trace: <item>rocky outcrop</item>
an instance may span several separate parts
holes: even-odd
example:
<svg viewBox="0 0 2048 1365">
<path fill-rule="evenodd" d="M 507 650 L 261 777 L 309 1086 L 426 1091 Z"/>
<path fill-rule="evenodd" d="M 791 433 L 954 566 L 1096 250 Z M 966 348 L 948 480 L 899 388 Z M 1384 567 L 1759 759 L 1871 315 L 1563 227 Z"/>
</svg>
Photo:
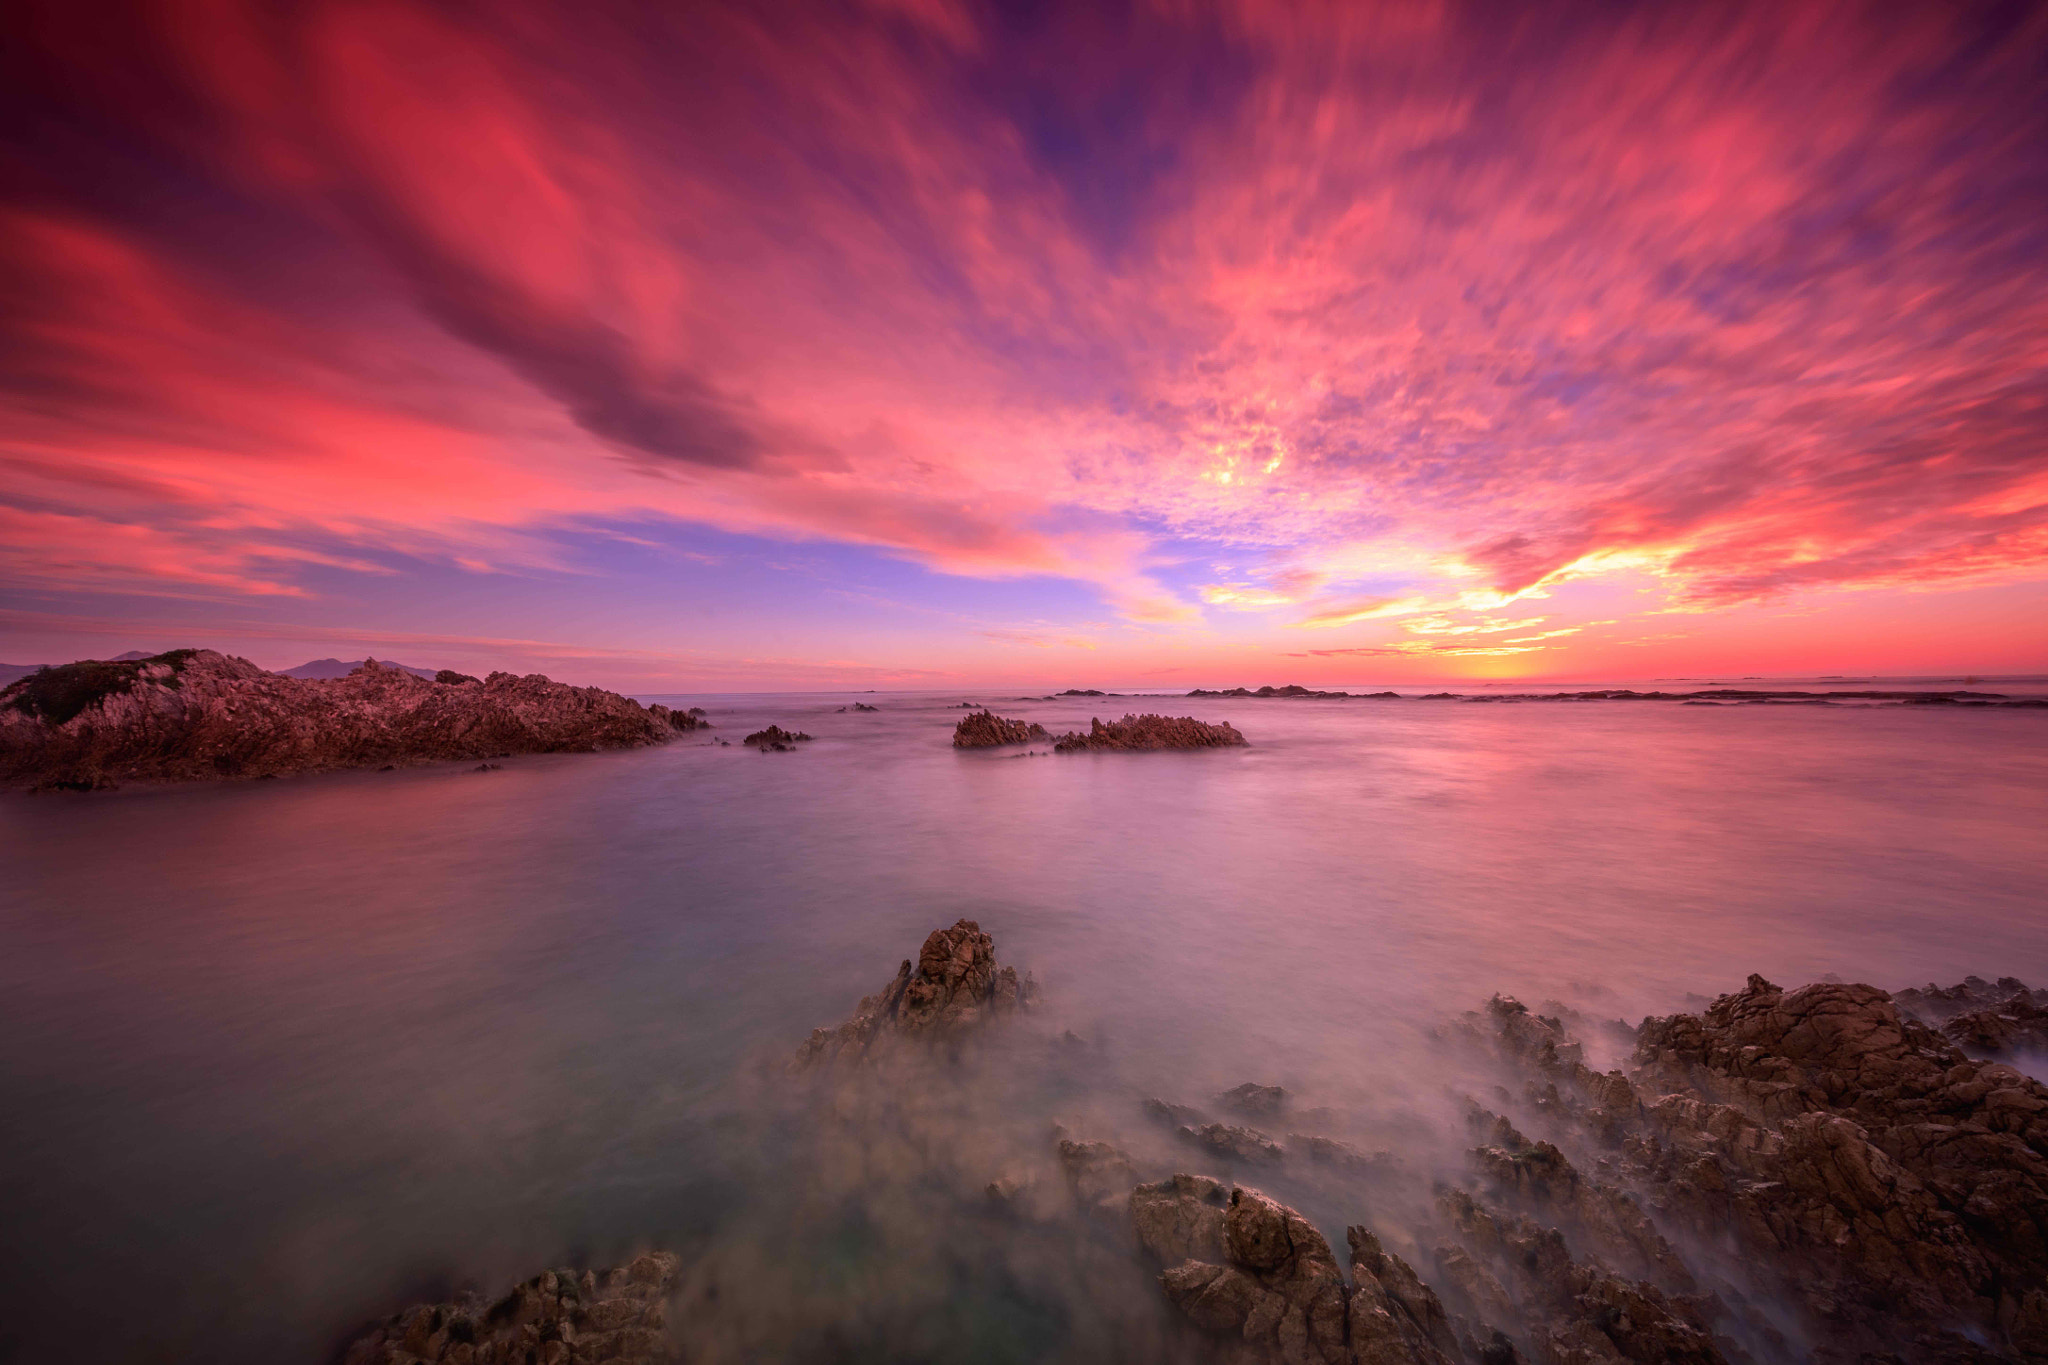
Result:
<svg viewBox="0 0 2048 1365">
<path fill-rule="evenodd" d="M 1349 1229 L 1351 1282 L 1347 1283 L 1324 1236 L 1298 1212 L 1253 1189 L 1225 1185 L 1207 1177 L 1179 1174 L 1166 1181 L 1138 1186 L 1130 1196 L 1130 1217 L 1139 1243 L 1165 1268 L 1160 1281 L 1166 1297 L 1194 1327 L 1225 1344 L 1224 1358 L 1238 1365 L 1449 1365 L 1461 1351 L 1442 1304 L 1411 1268 L 1362 1226 Z"/>
<path fill-rule="evenodd" d="M 2024 1053 L 2048 1054 L 2048 990 L 2031 989 L 2016 977 L 2003 977 L 1993 984 L 1973 975 L 1947 989 L 1930 983 L 1926 988 L 1897 991 L 1892 998 L 1903 1014 L 1938 1027 L 1943 1035 L 1969 1055 L 2005 1059 Z"/>
<path fill-rule="evenodd" d="M 679 1359 L 666 1329 L 669 1300 L 676 1287 L 679 1263 L 672 1253 L 651 1253 L 607 1272 L 552 1270 L 528 1280 L 494 1302 L 473 1294 L 445 1303 L 414 1306 L 392 1317 L 349 1346 L 342 1365 L 569 1365 L 667 1365 Z"/>
<path fill-rule="evenodd" d="M 955 748 L 978 748 L 1020 744 L 1048 738 L 1048 733 L 1040 724 L 999 717 L 992 712 L 984 709 L 960 720 L 956 727 L 952 742 Z"/>
<path fill-rule="evenodd" d="M 95 788 L 131 781 L 168 781 L 275 776 L 339 769 L 492 758 L 514 753 L 579 752 L 660 744 L 699 725 L 695 717 L 593 688 L 570 687 L 538 675 L 493 674 L 481 681 L 445 671 L 434 681 L 369 660 L 342 679 L 302 680 L 268 673 L 247 661 L 208 650 L 180 650 L 133 661 L 89 662 L 44 669 L 0 691 L 0 782 L 50 787 Z"/>
<path fill-rule="evenodd" d="M 916 962 L 903 961 L 894 979 L 878 993 L 862 998 L 852 1017 L 835 1027 L 815 1029 L 799 1050 L 798 1065 L 806 1068 L 839 1063 L 859 1063 L 895 1040 L 957 1040 L 991 1019 L 1028 1006 L 1035 989 L 1029 976 L 1020 979 L 1014 968 L 997 966 L 992 938 L 974 921 L 963 919 L 950 928 L 934 931 L 924 942 Z"/>
<path fill-rule="evenodd" d="M 787 731 L 776 725 L 772 724 L 762 730 L 745 735 L 742 743 L 764 752 L 791 752 L 797 743 L 810 741 L 813 737 L 806 733 Z"/>
<path fill-rule="evenodd" d="M 1390 691 L 1367 694 L 1354 694 L 1344 691 L 1327 691 L 1310 689 L 1299 685 L 1286 685 L 1278 687 L 1268 685 L 1253 689 L 1241 687 L 1224 690 L 1193 689 L 1186 695 L 1191 698 L 1272 698 L 1295 699 L 1347 699 L 1355 695 L 1376 698 L 1391 698 L 1399 695 Z"/>
<path fill-rule="evenodd" d="M 1204 1123 L 1179 1127 L 1175 1132 L 1183 1141 L 1203 1149 L 1212 1156 L 1228 1161 L 1255 1163 L 1277 1163 L 1283 1159 L 1283 1149 L 1264 1134 L 1250 1128 L 1220 1123 Z"/>
<path fill-rule="evenodd" d="M 1787 1331 L 1812 1341 L 1816 1360 L 1852 1360 L 1879 1349 L 1902 1361 L 2048 1360 L 2048 1089 L 2007 1065 L 1970 1058 L 1933 1028 L 1902 1016 L 1890 995 L 1871 986 L 1824 983 L 1788 992 L 1756 976 L 1700 1013 L 1645 1020 L 1626 1070 L 1591 1071 L 1559 1018 L 1536 1015 L 1512 1000 L 1495 1000 L 1481 1029 L 1502 1057 L 1530 1075 L 1525 1098 L 1554 1141 L 1479 1154 L 1497 1193 L 1592 1239 L 1631 1244 L 1643 1262 L 1664 1259 L 1630 1212 L 1653 1208 L 1672 1234 L 1728 1249 L 1746 1298 L 1790 1304 L 1795 1321 Z M 1599 1161 L 1611 1182 L 1639 1192 L 1630 1200 L 1593 1190 L 1560 1149 L 1576 1146 Z M 1764 1341 L 1775 1328 L 1752 1314 L 1744 1331 Z"/>
<path fill-rule="evenodd" d="M 1099 719 L 1092 719 L 1089 733 L 1070 732 L 1055 741 L 1055 751 L 1062 753 L 1111 750 L 1188 749 L 1247 745 L 1248 740 L 1228 723 L 1206 723 L 1187 717 L 1172 718 L 1148 713 L 1141 715 L 1127 714 L 1122 720 L 1106 724 Z"/>
</svg>

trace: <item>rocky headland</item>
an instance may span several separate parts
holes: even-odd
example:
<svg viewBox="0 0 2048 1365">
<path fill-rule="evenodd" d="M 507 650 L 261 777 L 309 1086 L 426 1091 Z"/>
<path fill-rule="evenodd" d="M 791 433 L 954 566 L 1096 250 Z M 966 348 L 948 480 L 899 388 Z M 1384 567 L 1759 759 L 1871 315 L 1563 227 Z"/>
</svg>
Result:
<svg viewBox="0 0 2048 1365">
<path fill-rule="evenodd" d="M 952 743 L 955 748 L 974 748 L 995 747 L 1027 743 L 1051 737 L 1041 724 L 1000 717 L 985 709 L 960 720 L 955 729 Z"/>
<path fill-rule="evenodd" d="M 1605 1025 L 1500 997 L 1436 1030 L 1437 1062 L 1458 1116 L 1400 1154 L 1362 1150 L 1341 1136 L 1347 1116 L 1273 1084 L 1247 1080 L 1199 1106 L 1131 1097 L 1132 1127 L 1041 1125 L 1035 1152 L 1003 1151 L 961 1124 L 978 1083 L 1009 1096 L 1031 1065 L 1084 1075 L 1087 1045 L 1054 1031 L 1028 980 L 997 962 L 992 936 L 967 919 L 938 931 L 843 1023 L 814 1031 L 778 1084 L 817 1103 L 799 1126 L 822 1141 L 821 1184 L 794 1228 L 801 1245 L 856 1203 L 872 1272 L 914 1264 L 917 1288 L 885 1275 L 814 1308 L 780 1271 L 715 1248 L 691 1260 L 648 1256 L 612 1272 L 552 1271 L 490 1305 L 474 1297 L 402 1312 L 353 1348 L 348 1364 L 708 1360 L 858 1357 L 868 1315 L 901 1311 L 918 1324 L 919 1358 L 975 1358 L 977 1341 L 1025 1356 L 1025 1319 L 972 1328 L 945 1305 L 991 1273 L 1010 1292 L 1049 1294 L 1081 1333 L 1061 1358 L 1259 1365 L 1706 1365 L 1974 1365 L 2048 1361 L 2048 1087 L 1929 1025 L 2039 997 L 2013 979 L 1898 993 L 1829 982 L 1787 991 L 1758 977 L 1697 1012 Z M 1594 1070 L 1580 1033 L 1628 1041 L 1620 1066 Z M 1340 1253 L 1322 1227 L 1342 1227 Z"/>
<path fill-rule="evenodd" d="M 500 672 L 481 679 L 444 670 L 431 680 L 369 660 L 342 679 L 304 680 L 272 674 L 243 659 L 195 648 L 128 661 L 90 661 L 42 669 L 0 690 L 0 782 L 46 788 L 94 789 L 123 783 L 269 777 L 342 769 L 495 758 L 518 753 L 584 752 L 661 744 L 704 723 L 690 713 L 642 704 L 611 692 Z"/>
<path fill-rule="evenodd" d="M 1069 732 L 1055 740 L 1056 753 L 1209 748 L 1247 745 L 1247 739 L 1229 723 L 1206 723 L 1190 717 L 1168 717 L 1149 713 L 1140 715 L 1126 714 L 1121 720 L 1107 723 L 1093 718 L 1089 732 Z"/>
</svg>

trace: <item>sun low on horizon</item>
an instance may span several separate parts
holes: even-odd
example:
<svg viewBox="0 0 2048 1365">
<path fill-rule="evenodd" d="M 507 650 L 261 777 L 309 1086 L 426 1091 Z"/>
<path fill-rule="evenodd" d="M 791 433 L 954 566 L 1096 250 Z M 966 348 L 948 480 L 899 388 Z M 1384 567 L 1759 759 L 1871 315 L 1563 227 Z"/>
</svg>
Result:
<svg viewBox="0 0 2048 1365">
<path fill-rule="evenodd" d="M 773 5 L 206 3 L 21 6 L 0 79 L 0 658 L 21 665 L 194 645 L 280 668 L 323 656 L 529 672 L 636 691 L 1839 675 L 2048 673 L 2048 16 L 2033 5 L 986 4 L 909 0 Z"/>
</svg>

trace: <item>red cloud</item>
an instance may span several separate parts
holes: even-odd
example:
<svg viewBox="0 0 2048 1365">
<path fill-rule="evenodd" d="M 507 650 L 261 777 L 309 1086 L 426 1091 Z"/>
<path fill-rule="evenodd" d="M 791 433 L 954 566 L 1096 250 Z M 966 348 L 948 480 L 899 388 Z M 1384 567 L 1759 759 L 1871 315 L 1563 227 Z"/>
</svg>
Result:
<svg viewBox="0 0 2048 1365">
<path fill-rule="evenodd" d="M 518 1 L 466 14 L 404 1 L 264 5 L 139 6 L 119 25 L 63 5 L 36 14 L 12 102 L 38 119 L 5 164 L 6 469 L 16 571 L 62 587 L 183 580 L 225 591 L 291 592 L 293 561 L 344 562 L 372 547 L 490 562 L 545 556 L 522 532 L 579 517 L 663 515 L 757 533 L 871 544 L 954 573 L 1084 578 L 1137 618 L 1169 621 L 1195 609 L 1153 577 L 1161 537 L 1226 543 L 1290 566 L 1255 605 L 1328 591 L 1321 621 L 1396 576 L 1400 601 L 1489 585 L 1505 594 L 1625 562 L 1668 576 L 1680 600 L 1712 606 L 1814 586 L 1913 586 L 2044 574 L 2048 275 L 2038 202 L 2048 121 L 2036 75 L 2048 18 L 1793 4 L 1511 16 L 1470 6 L 1245 6 L 1112 19 L 1086 6 L 1007 24 L 944 6 L 823 9 L 801 20 L 740 5 L 679 13 Z M 1347 568 L 1359 546 L 1394 547 L 1371 574 Z"/>
</svg>

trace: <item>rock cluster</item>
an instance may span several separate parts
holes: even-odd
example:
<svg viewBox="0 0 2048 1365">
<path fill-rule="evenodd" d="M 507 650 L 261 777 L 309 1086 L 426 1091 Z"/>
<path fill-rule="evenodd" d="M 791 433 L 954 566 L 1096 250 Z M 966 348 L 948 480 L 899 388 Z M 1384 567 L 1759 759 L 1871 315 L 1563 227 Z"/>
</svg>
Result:
<svg viewBox="0 0 2048 1365">
<path fill-rule="evenodd" d="M 1089 733 L 1071 732 L 1055 741 L 1054 750 L 1062 753 L 1107 750 L 1150 750 L 1242 746 L 1248 743 L 1243 735 L 1227 723 L 1206 723 L 1187 717 L 1172 718 L 1148 713 L 1140 715 L 1127 714 L 1121 720 L 1105 724 L 1101 719 L 1092 719 Z"/>
<path fill-rule="evenodd" d="M 1529 1207 L 1560 1203 L 1579 1219 L 1582 1244 L 1600 1243 L 1617 1262 L 1631 1255 L 1669 1288 L 1683 1288 L 1618 1191 L 1595 1194 L 1558 1148 L 1575 1147 L 1656 1210 L 1667 1234 L 1730 1250 L 1750 1301 L 1788 1304 L 1789 1318 L 1776 1324 L 1726 1305 L 1726 1326 L 1755 1340 L 1805 1341 L 1814 1360 L 1856 1360 L 1875 1350 L 1906 1361 L 2048 1360 L 2048 1088 L 2002 1063 L 1972 1059 L 1936 1030 L 1902 1016 L 1890 995 L 1870 986 L 1825 983 L 1787 991 L 1754 976 L 1743 991 L 1719 999 L 1702 1013 L 1645 1020 L 1627 1070 L 1593 1072 L 1558 1018 L 1538 1016 L 1512 1000 L 1493 1001 L 1481 1028 L 1503 1056 L 1530 1074 L 1525 1098 L 1558 1142 L 1482 1157 Z M 1695 1304 L 1688 1323 L 1708 1316 Z"/>
<path fill-rule="evenodd" d="M 271 674 L 246 661 L 208 650 L 181 650 L 133 661 L 89 662 L 44 669 L 0 690 L 0 782 L 75 788 L 108 787 L 124 781 L 169 781 L 274 776 L 337 769 L 492 758 L 514 753 L 586 751 L 660 744 L 701 724 L 691 715 L 598 689 L 571 687 L 537 675 L 492 674 L 482 681 L 445 671 L 434 681 L 369 660 L 342 679 L 304 680 Z"/>
<path fill-rule="evenodd" d="M 878 993 L 862 998 L 852 1018 L 830 1028 L 816 1028 L 800 1049 L 797 1060 L 799 1068 L 861 1062 L 896 1039 L 957 1040 L 988 1019 L 1029 1006 L 1035 987 L 1029 976 L 1020 979 L 1014 968 L 997 965 L 992 938 L 974 921 L 962 919 L 950 928 L 933 931 L 924 942 L 915 964 L 904 959 L 894 979 Z"/>
<path fill-rule="evenodd" d="M 1351 1283 L 1347 1283 L 1325 1238 L 1302 1215 L 1253 1189 L 1228 1186 L 1207 1177 L 1178 1174 L 1165 1181 L 1137 1186 L 1130 1196 L 1130 1218 L 1140 1244 L 1166 1268 L 1160 1280 L 1166 1296 L 1197 1328 L 1227 1344 L 1223 1359 L 1237 1365 L 1447 1365 L 1462 1350 L 1441 1303 L 1406 1263 L 1390 1253 L 1364 1227 L 1349 1228 Z"/>
<path fill-rule="evenodd" d="M 2048 1054 L 2048 990 L 2032 989 L 2010 975 L 1992 984 L 1972 975 L 1954 987 L 1942 988 L 1931 983 L 1924 989 L 1909 989 L 1895 993 L 1893 999 L 1903 1013 L 1938 1027 L 1945 1036 L 1969 1054 L 1997 1058 L 2028 1052 Z"/>
<path fill-rule="evenodd" d="M 960 720 L 956 727 L 952 742 L 955 748 L 983 748 L 1026 743 L 1050 737 L 1040 724 L 999 717 L 985 708 Z"/>
<path fill-rule="evenodd" d="M 1344 691 L 1315 690 L 1294 684 L 1277 687 L 1268 685 L 1253 689 L 1242 687 L 1224 690 L 1194 689 L 1186 695 L 1192 698 L 1275 698 L 1298 699 L 1346 699 L 1354 697 L 1385 698 L 1397 698 L 1400 694 L 1390 691 L 1365 694 L 1354 694 Z"/>
<path fill-rule="evenodd" d="M 399 1313 L 354 1343 L 343 1356 L 343 1365 L 593 1365 L 668 1365 L 679 1358 L 666 1330 L 667 1311 L 679 1270 L 678 1258 L 668 1253 L 653 1253 L 606 1272 L 551 1270 L 523 1283 L 495 1302 L 473 1295 L 440 1304 L 415 1306 Z"/>
<path fill-rule="evenodd" d="M 808 733 L 787 731 L 776 725 L 771 725 L 762 730 L 745 735 L 743 745 L 754 747 L 763 752 L 791 752 L 795 744 L 813 739 Z"/>
</svg>

